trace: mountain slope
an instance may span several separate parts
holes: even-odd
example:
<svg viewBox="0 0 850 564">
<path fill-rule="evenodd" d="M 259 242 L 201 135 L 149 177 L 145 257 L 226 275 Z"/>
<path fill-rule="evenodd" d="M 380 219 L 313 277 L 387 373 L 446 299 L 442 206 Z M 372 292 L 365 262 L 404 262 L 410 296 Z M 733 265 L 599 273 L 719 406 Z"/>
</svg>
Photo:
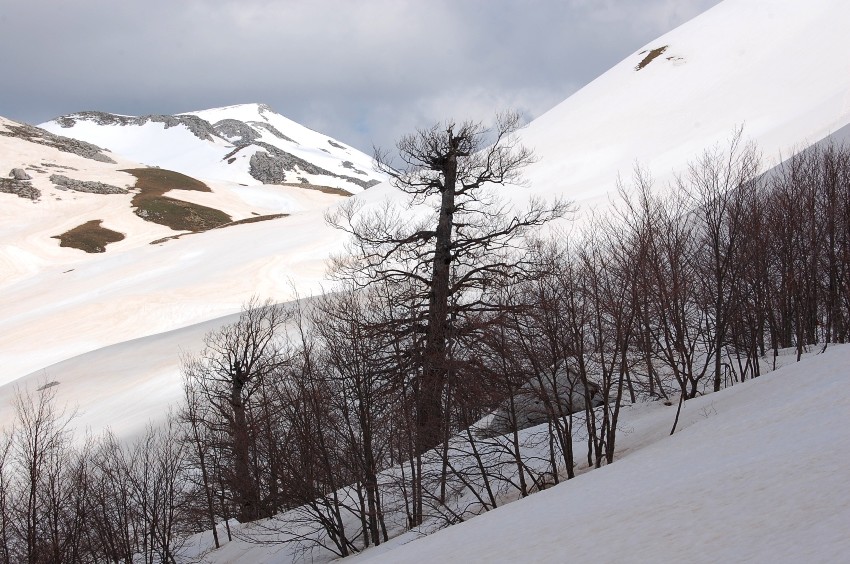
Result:
<svg viewBox="0 0 850 564">
<path fill-rule="evenodd" d="M 111 247 L 121 249 L 143 244 L 169 233 L 169 229 L 142 220 L 132 213 L 130 188 L 136 183 L 134 177 L 123 170 L 139 167 L 137 163 L 91 145 L 54 135 L 35 127 L 0 118 L 0 173 L 6 175 L 16 168 L 29 178 L 22 183 L 29 186 L 27 194 L 15 193 L 0 193 L 0 270 L 3 274 L 0 284 L 6 283 L 78 256 L 80 251 L 59 247 L 59 243 L 51 238 L 87 221 L 95 219 L 106 220 L 106 225 L 127 235 L 125 239 Z M 102 183 L 112 188 L 85 191 L 85 186 L 76 186 L 78 190 L 69 189 L 61 178 L 86 183 Z M 11 181 L 2 179 L 0 186 Z"/>
<path fill-rule="evenodd" d="M 730 136 L 737 125 L 745 124 L 745 136 L 759 143 L 768 159 L 817 139 L 850 122 L 850 74 L 843 54 L 849 51 L 848 38 L 834 21 L 850 21 L 850 6 L 839 0 L 816 0 L 806 3 L 778 3 L 766 0 L 728 0 L 630 56 L 557 107 L 531 123 L 521 136 L 540 158 L 527 172 L 530 188 L 507 191 L 521 204 L 530 195 L 561 195 L 591 204 L 612 193 L 618 173 L 628 177 L 636 158 L 662 182 L 705 147 Z M 320 290 L 326 256 L 342 247 L 341 235 L 324 224 L 321 210 L 313 207 L 279 222 L 240 225 L 224 231 L 212 231 L 154 246 L 139 247 L 118 255 L 108 253 L 84 264 L 44 260 L 36 270 L 2 284 L 6 314 L 0 323 L 3 339 L 0 356 L 6 382 L 68 358 L 112 344 L 200 322 L 233 312 L 253 294 L 284 301 L 294 296 L 293 287 L 303 295 Z M 200 114 L 206 123 L 225 121 L 228 115 L 241 122 L 259 121 L 250 105 Z M 381 205 L 385 199 L 402 199 L 384 183 L 355 196 L 367 205 Z M 198 140 L 187 128 L 150 122 L 140 127 L 177 132 Z M 635 70 L 650 52 L 666 45 L 666 50 L 639 70 Z M 223 152 L 226 140 L 208 145 Z M 273 125 L 286 135 L 286 125 Z M 254 191 L 255 202 L 266 196 Z M 117 124 L 107 131 L 120 132 Z"/>
<path fill-rule="evenodd" d="M 260 286 L 261 271 L 272 267 L 267 245 L 255 242 L 251 226 L 238 224 L 266 219 L 299 223 L 298 214 L 318 209 L 311 223 L 321 222 L 321 210 L 345 197 L 333 192 L 274 185 L 245 186 L 224 181 L 201 182 L 174 172 L 144 167 L 117 154 L 74 139 L 54 135 L 42 129 L 0 118 L 0 170 L 14 172 L 27 180 L 0 179 L 0 286 L 3 310 L 0 356 L 5 362 L 0 381 L 8 381 L 68 357 L 114 343 L 214 317 L 238 309 L 242 300 Z M 211 226 L 195 220 L 209 214 L 226 230 L 249 230 L 243 241 L 224 235 L 213 239 L 212 247 L 200 243 L 198 251 L 185 249 L 186 242 Z M 230 268 L 242 286 L 216 280 L 220 268 Z M 211 304 L 202 289 L 206 283 L 214 286 L 212 294 L 225 301 Z M 281 242 L 276 234 L 260 236 L 271 245 Z M 287 243 L 311 239 L 308 229 Z M 183 303 L 181 291 L 174 291 L 175 286 L 198 301 Z M 259 259 L 256 268 L 244 269 L 252 256 Z M 80 242 L 80 231 L 89 239 Z M 202 265 L 193 269 L 193 258 Z"/>
<path fill-rule="evenodd" d="M 642 413 L 624 413 L 630 433 L 624 437 L 623 456 L 612 464 L 419 540 L 366 552 L 351 562 L 515 562 L 556 563 L 570 561 L 627 562 L 832 562 L 844 560 L 850 545 L 845 526 L 850 520 L 850 496 L 843 468 L 850 439 L 850 396 L 846 382 L 850 360 L 850 347 L 845 344 L 757 379 L 687 402 L 683 415 L 685 426 L 667 438 L 675 407 L 656 406 Z M 252 554 L 244 561 L 263 562 L 262 552 L 244 544 L 222 552 Z"/>
<path fill-rule="evenodd" d="M 104 146 L 145 164 L 177 171 L 198 178 L 227 181 L 250 185 L 265 184 L 308 184 L 342 189 L 354 194 L 379 182 L 384 177 L 373 171 L 370 157 L 333 139 L 300 125 L 277 113 L 265 104 L 245 104 L 175 115 L 124 116 L 100 112 L 81 112 L 60 117 L 40 125 L 46 130 Z"/>
<path fill-rule="evenodd" d="M 0 170 L 9 172 L 9 178 L 0 178 L 0 262 L 3 274 L 0 285 L 9 284 L 47 268 L 94 259 L 80 251 L 117 253 L 174 237 L 242 221 L 258 221 L 326 205 L 341 198 L 340 194 L 278 186 L 242 186 L 226 182 L 203 182 L 172 171 L 148 168 L 117 154 L 78 140 L 56 135 L 39 128 L 0 118 Z M 93 223 L 101 222 L 100 229 L 114 232 L 119 241 L 95 248 L 72 244 L 63 236 Z"/>
<path fill-rule="evenodd" d="M 743 127 L 744 138 L 756 141 L 768 165 L 793 151 L 823 138 L 850 123 L 850 38 L 836 22 L 850 22 L 850 4 L 836 0 L 814 0 L 810 2 L 775 2 L 768 0 L 726 0 L 676 29 L 652 41 L 532 123 L 522 133 L 523 140 L 535 149 L 540 161 L 527 173 L 534 192 L 559 192 L 584 202 L 602 202 L 615 185 L 618 174 L 628 179 L 636 162 L 650 171 L 661 186 L 671 179 L 674 171 L 682 171 L 686 162 L 716 143 L 725 144 L 737 128 Z M 648 55 L 663 48 L 663 52 L 639 69 Z"/>
</svg>

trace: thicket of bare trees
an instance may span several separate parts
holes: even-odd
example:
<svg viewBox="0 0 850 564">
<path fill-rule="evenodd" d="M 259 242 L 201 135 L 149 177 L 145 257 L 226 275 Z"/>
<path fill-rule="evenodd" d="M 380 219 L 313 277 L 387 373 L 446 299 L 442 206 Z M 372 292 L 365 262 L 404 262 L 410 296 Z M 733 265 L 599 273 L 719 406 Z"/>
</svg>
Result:
<svg viewBox="0 0 850 564">
<path fill-rule="evenodd" d="M 0 563 L 172 563 L 176 561 L 183 539 L 197 527 L 189 517 L 190 500 L 181 439 L 171 417 L 162 427 L 150 428 L 141 438 L 129 445 L 121 444 L 109 432 L 98 438 L 90 438 L 82 444 L 75 442 L 69 428 L 74 416 L 56 405 L 54 388 L 45 387 L 37 391 L 21 390 L 17 397 L 15 426 L 6 430 L 0 445 Z"/>
<path fill-rule="evenodd" d="M 533 206 L 530 215 L 499 222 L 475 182 L 497 160 L 514 172 L 530 157 L 527 153 L 475 153 L 456 136 L 481 130 L 466 126 L 429 130 L 402 143 L 416 169 L 395 176 L 416 197 L 437 197 L 436 219 L 443 221 L 452 158 L 459 157 L 449 240 L 420 223 L 397 229 L 391 212 L 358 224 L 353 207 L 335 219 L 361 238 L 352 262 L 336 264 L 343 283 L 335 293 L 285 306 L 252 301 L 237 321 L 208 334 L 203 351 L 183 360 L 185 399 L 169 421 L 128 446 L 108 434 L 79 443 L 68 433 L 71 415 L 56 407 L 50 387 L 19 395 L 17 424 L 0 439 L 0 562 L 177 562 L 185 534 L 212 529 L 216 546 L 232 535 L 232 519 L 253 524 L 234 533 L 255 542 L 289 542 L 306 551 L 318 546 L 344 557 L 408 529 L 455 522 L 615 460 L 621 407 L 647 398 L 680 402 L 760 375 L 784 348 L 797 352 L 850 339 L 850 149 L 831 145 L 809 148 L 762 176 L 757 151 L 736 137 L 727 147 L 712 149 L 699 156 L 673 186 L 658 190 L 640 169 L 621 189 L 612 214 L 591 219 L 581 236 L 531 240 L 524 229 L 564 212 L 563 204 Z M 464 169 L 463 157 L 487 158 Z M 506 139 L 511 127 L 500 126 L 496 139 Z"/>
</svg>

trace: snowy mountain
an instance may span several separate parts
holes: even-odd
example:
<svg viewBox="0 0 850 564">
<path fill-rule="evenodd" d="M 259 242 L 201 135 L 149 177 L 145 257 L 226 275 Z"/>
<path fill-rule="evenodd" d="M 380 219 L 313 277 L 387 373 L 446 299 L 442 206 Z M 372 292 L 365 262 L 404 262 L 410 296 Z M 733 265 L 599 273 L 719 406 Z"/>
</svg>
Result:
<svg viewBox="0 0 850 564">
<path fill-rule="evenodd" d="M 309 209 L 322 208 L 343 197 L 343 193 L 332 190 L 313 190 L 287 186 L 246 186 L 224 181 L 202 181 L 168 170 L 150 168 L 92 144 L 54 134 L 42 129 L 0 118 L 0 166 L 11 177 L 0 179 L 0 191 L 3 195 L 0 258 L 4 273 L 3 282 L 8 283 L 59 263 L 95 260 L 83 252 L 112 254 L 198 232 L 261 219 L 275 219 Z M 97 241 L 110 233 L 114 236 L 108 241 Z"/>
<path fill-rule="evenodd" d="M 61 116 L 40 126 L 53 133 L 93 143 L 147 165 L 168 169 L 202 179 L 225 181 L 249 185 L 268 184 L 309 185 L 341 189 L 353 194 L 380 182 L 384 177 L 373 171 L 371 157 L 327 136 L 309 129 L 275 112 L 266 104 L 246 104 L 174 115 L 127 116 L 91 111 Z"/>
<path fill-rule="evenodd" d="M 620 175 L 628 180 L 636 162 L 649 171 L 661 186 L 683 171 L 684 164 L 714 144 L 725 144 L 737 128 L 743 128 L 744 138 L 756 142 L 768 167 L 801 148 L 838 131 L 850 122 L 850 75 L 846 53 L 850 52 L 850 39 L 835 22 L 850 22 L 850 5 L 836 0 L 817 0 L 810 2 L 773 2 L 765 0 L 727 0 L 644 46 L 554 108 L 529 124 L 522 139 L 536 151 L 539 161 L 527 174 L 535 193 L 559 192 L 583 202 L 604 202 Z"/>
<path fill-rule="evenodd" d="M 0 287 L 4 293 L 3 306 L 6 328 L 0 349 L 0 356 L 11 361 L 2 374 L 3 381 L 12 381 L 27 372 L 104 345 L 185 325 L 185 318 L 168 313 L 168 303 L 185 312 L 187 304 L 169 288 L 181 285 L 181 275 L 167 275 L 165 271 L 184 272 L 193 266 L 182 244 L 210 229 L 217 231 L 237 230 L 257 221 L 300 223 L 299 214 L 321 210 L 347 197 L 339 190 L 300 185 L 244 185 L 230 181 L 198 180 L 167 169 L 151 168 L 100 147 L 0 117 L 0 170 L 12 176 L 0 180 Z M 248 286 L 260 282 L 255 273 L 271 266 L 264 244 L 250 239 L 241 243 L 222 236 L 200 256 L 219 256 L 205 268 L 194 269 L 194 285 L 214 284 L 220 289 L 213 293 L 226 302 L 208 304 L 204 293 L 186 286 L 183 291 L 198 298 L 195 321 L 238 309 Z M 238 272 L 254 251 L 263 257 L 263 265 L 251 270 L 254 275 L 245 278 L 242 295 L 227 297 L 233 289 L 212 273 L 232 260 Z M 115 287 L 128 288 L 140 283 L 128 295 L 110 293 Z M 116 313 L 126 307 L 125 323 L 116 320 Z M 275 245 L 277 235 L 260 237 Z M 292 241 L 310 240 L 308 231 Z M 157 284 L 163 285 L 163 294 L 157 297 Z M 31 347 L 37 342 L 51 345 Z M 78 342 L 68 349 L 67 341 Z M 82 274 L 76 283 L 72 277 Z"/>
<path fill-rule="evenodd" d="M 323 214 L 343 197 L 286 184 L 342 188 L 367 207 L 404 199 L 386 183 L 365 189 L 378 179 L 367 156 L 255 104 L 167 116 L 124 116 L 95 112 L 71 114 L 43 125 L 48 132 L 88 142 L 78 143 L 0 119 L 0 172 L 22 169 L 31 179 L 0 181 L 0 292 L 4 314 L 0 320 L 0 420 L 8 422 L 14 386 L 56 381 L 57 400 L 81 406 L 80 428 L 110 426 L 122 436 L 132 436 L 180 395 L 180 353 L 199 349 L 204 332 L 228 321 L 252 295 L 284 301 L 322 291 L 326 257 L 342 248 L 344 238 L 324 222 Z M 830 494 L 846 489 L 827 468 L 840 467 L 847 442 L 847 395 L 841 391 L 849 355 L 843 347 L 795 368 L 689 403 L 683 434 L 664 440 L 671 416 L 664 408 L 628 419 L 636 434 L 624 441 L 624 459 L 599 471 L 396 552 L 365 556 L 397 561 L 429 558 L 560 561 L 566 556 L 671 560 L 721 554 L 733 559 L 804 559 L 818 545 L 825 561 L 846 553 L 846 538 L 833 538 L 848 516 L 846 498 Z M 842 1 L 778 2 L 771 0 L 728 0 L 640 49 L 524 129 L 521 137 L 539 158 L 526 172 L 529 187 L 510 190 L 511 199 L 520 205 L 530 196 L 563 196 L 579 202 L 582 212 L 604 201 L 638 161 L 662 186 L 705 148 L 726 141 L 738 127 L 761 148 L 767 165 L 850 125 L 850 37 L 838 22 L 850 22 L 850 4 Z M 158 195 L 225 213 L 236 224 L 170 239 L 186 232 L 141 218 L 133 201 L 142 191 L 133 173 L 147 165 L 187 175 L 208 189 L 179 188 Z M 92 221 L 125 237 L 97 255 L 62 246 L 53 238 Z M 764 473 L 766 488 L 747 499 L 739 488 L 743 473 Z M 117 187 L 115 194 L 75 190 L 53 176 Z M 746 531 L 757 521 L 773 544 L 749 545 Z M 708 446 L 697 458 L 682 447 L 685 435 Z M 233 545 L 222 561 L 265 549 Z M 792 513 L 802 521 L 798 535 L 783 536 Z M 750 422 L 762 416 L 752 433 L 738 433 L 741 420 Z M 645 479 L 641 491 L 623 489 L 636 475 Z M 794 394 L 801 377 L 814 383 L 804 394 Z M 654 460 L 668 458 L 670 473 L 658 473 Z M 720 428 L 704 424 L 716 412 L 724 418 Z M 759 465 L 735 464 L 758 451 Z M 768 510 L 784 527 L 762 523 Z M 288 213 L 273 221 L 238 221 Z M 729 487 L 712 487 L 718 475 L 729 481 Z M 634 523 L 650 524 L 648 531 L 634 532 Z M 686 522 L 684 537 L 668 538 Z M 720 506 L 738 508 L 732 516 Z"/>
<path fill-rule="evenodd" d="M 758 143 L 768 161 L 850 124 L 850 77 L 843 54 L 850 51 L 850 39 L 834 21 L 850 21 L 850 5 L 836 0 L 821 0 L 805 3 L 777 3 L 764 0 L 728 0 L 666 35 L 646 45 L 555 108 L 531 123 L 522 133 L 524 140 L 540 158 L 526 173 L 531 187 L 511 192 L 519 203 L 530 195 L 563 195 L 585 205 L 603 200 L 613 191 L 618 175 L 629 176 L 636 159 L 663 183 L 706 146 L 726 139 L 743 123 L 746 137 Z M 342 247 L 342 236 L 323 222 L 323 208 L 332 202 L 303 207 L 285 220 L 238 225 L 224 230 L 213 230 L 158 245 L 142 245 L 93 257 L 54 251 L 35 259 L 21 259 L 19 249 L 31 232 L 10 232 L 8 226 L 32 204 L 14 196 L 3 193 L 5 272 L 2 288 L 6 314 L 0 324 L 4 336 L 0 354 L 6 382 L 14 381 L 28 374 L 53 373 L 52 365 L 107 346 L 206 321 L 235 312 L 253 294 L 282 301 L 321 290 L 326 256 Z M 126 118 L 127 124 L 98 125 L 94 119 L 74 119 L 73 127 L 49 126 L 64 133 L 91 132 L 91 138 L 120 152 L 140 146 L 136 140 L 121 146 L 122 132 L 160 140 L 146 146 L 151 158 L 157 145 L 186 148 L 186 163 L 206 162 L 198 154 L 224 155 L 234 150 L 222 126 L 204 142 L 182 124 L 172 126 L 153 120 Z M 247 123 L 267 140 L 280 138 L 257 124 L 264 121 L 295 141 L 310 131 L 289 126 L 256 104 L 192 114 L 211 126 L 232 119 Z M 224 183 L 228 201 L 246 217 L 252 213 L 281 213 L 286 187 L 242 186 Z M 384 183 L 355 196 L 367 205 L 380 205 L 386 198 L 401 199 L 397 192 Z M 161 344 L 173 355 L 170 377 L 179 379 L 175 346 L 162 339 Z M 183 197 L 199 204 L 212 201 L 204 192 L 181 191 Z M 342 150 L 320 136 L 329 151 Z M 351 157 L 357 169 L 366 170 L 366 164 Z M 62 233 L 44 222 L 51 235 Z M 661 54 L 644 64 L 652 52 Z"/>
</svg>

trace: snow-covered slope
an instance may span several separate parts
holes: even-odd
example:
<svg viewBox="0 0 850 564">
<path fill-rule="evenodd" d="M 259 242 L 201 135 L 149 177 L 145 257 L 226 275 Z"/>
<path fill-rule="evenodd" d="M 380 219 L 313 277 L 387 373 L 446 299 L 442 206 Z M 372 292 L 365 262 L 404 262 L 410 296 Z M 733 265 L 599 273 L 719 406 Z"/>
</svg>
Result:
<svg viewBox="0 0 850 564">
<path fill-rule="evenodd" d="M 308 184 L 338 188 L 354 194 L 377 183 L 384 177 L 374 171 L 370 157 L 327 136 L 309 129 L 275 112 L 266 104 L 245 104 L 175 115 L 125 116 L 100 112 L 82 112 L 59 117 L 40 126 L 54 133 L 94 143 L 148 165 L 177 171 L 197 178 L 229 181 L 248 185 L 267 184 Z"/>
<path fill-rule="evenodd" d="M 318 289 L 323 278 L 325 257 L 337 247 L 338 236 L 325 226 L 321 211 L 316 208 L 275 221 L 248 224 L 202 233 L 156 245 L 139 246 L 120 253 L 106 253 L 95 258 L 84 256 L 41 265 L 36 273 L 16 277 L 0 285 L 3 314 L 0 324 L 0 361 L 3 367 L 0 381 L 6 382 L 65 359 L 109 345 L 170 330 L 235 312 L 253 295 L 285 300 L 296 290 L 305 294 Z M 48 367 L 51 377 L 62 378 Z"/>
<path fill-rule="evenodd" d="M 725 0 L 701 15 L 640 48 L 617 65 L 529 125 L 521 136 L 536 151 L 539 161 L 527 174 L 534 191 L 563 193 L 582 202 L 597 201 L 611 191 L 619 174 L 628 179 L 636 162 L 651 171 L 659 185 L 668 181 L 687 161 L 715 143 L 724 144 L 740 126 L 746 138 L 756 142 L 770 165 L 791 152 L 841 129 L 850 122 L 850 39 L 845 26 L 850 20 L 850 3 L 839 0 L 815 0 L 804 2 L 761 0 Z M 644 63 L 654 52 L 659 55 Z"/>
<path fill-rule="evenodd" d="M 844 562 L 849 549 L 850 497 L 845 469 L 850 440 L 850 346 L 843 345 L 749 382 L 686 403 L 679 431 L 667 437 L 676 407 L 655 406 L 622 414 L 628 433 L 622 436 L 621 457 L 614 463 L 435 534 L 400 546 L 394 542 L 350 560 L 369 563 L 510 562 L 560 563 L 570 561 L 619 562 Z M 248 544 L 223 549 L 223 562 L 237 554 L 252 562 L 279 562 Z"/>
<path fill-rule="evenodd" d="M 562 195 L 587 204 L 612 191 L 618 173 L 628 176 L 636 159 L 663 181 L 705 147 L 730 136 L 736 125 L 745 124 L 745 136 L 758 142 L 769 159 L 850 123 L 850 38 L 836 22 L 850 21 L 850 5 L 840 0 L 814 0 L 805 3 L 764 0 L 728 0 L 633 54 L 560 105 L 530 124 L 523 134 L 524 141 L 535 150 L 540 160 L 526 171 L 531 187 L 513 192 L 519 202 L 529 194 Z M 88 260 L 45 259 L 27 273 L 0 281 L 4 315 L 0 321 L 0 380 L 7 381 L 98 348 L 200 322 L 233 312 L 253 294 L 284 301 L 291 298 L 295 287 L 302 295 L 319 291 L 326 257 L 342 245 L 340 234 L 324 225 L 321 209 L 312 208 L 277 222 L 258 223 L 195 235 L 156 246 L 146 245 Z M 60 130 L 65 133 L 80 127 L 105 132 L 101 144 L 115 147 L 120 132 L 135 131 L 174 135 L 173 148 L 185 143 L 224 155 L 231 137 L 201 141 L 182 124 L 167 128 L 165 123 L 150 120 L 141 125 L 94 125 L 94 121 L 74 119 L 77 126 Z M 254 123 L 265 121 L 298 142 L 301 134 L 256 106 L 250 105 L 197 113 L 211 126 L 230 118 L 248 124 L 269 140 L 276 134 Z M 398 195 L 384 183 L 355 196 L 371 204 Z M 635 70 L 653 49 L 668 48 L 640 70 Z M 266 197 L 266 187 L 251 187 L 257 202 Z M 48 368 L 49 377 L 62 380 L 59 366 Z M 0 194 L 4 209 L 14 196 Z M 358 169 L 367 170 L 362 162 L 351 160 Z M 178 375 L 176 357 L 170 374 Z M 324 139 L 328 151 L 338 149 Z"/>
<path fill-rule="evenodd" d="M 134 437 L 141 434 L 150 420 L 161 414 L 182 395 L 182 381 L 176 360 L 182 355 L 200 352 L 205 334 L 223 324 L 236 321 L 238 313 L 181 328 L 123 342 L 69 358 L 49 368 L 0 386 L 0 426 L 14 418 L 13 399 L 18 388 L 36 389 L 50 382 L 57 382 L 55 389 L 59 405 L 67 405 L 77 410 L 79 415 L 72 422 L 78 438 L 84 437 L 86 429 L 100 430 L 107 427 L 123 438 Z"/>
<path fill-rule="evenodd" d="M 0 178 L 0 302 L 3 311 L 0 356 L 6 363 L 0 373 L 0 381 L 7 381 L 57 361 L 104 345 L 185 325 L 187 318 L 170 314 L 169 307 L 196 312 L 192 305 L 181 305 L 181 292 L 197 296 L 201 313 L 189 321 L 200 321 L 238 308 L 243 296 L 229 296 L 227 282 L 216 281 L 218 268 L 231 268 L 246 275 L 244 279 L 261 293 L 260 272 L 272 266 L 261 242 L 221 237 L 200 245 L 202 251 L 186 250 L 182 240 L 166 240 L 187 233 L 142 218 L 133 202 L 138 195 L 137 178 L 126 170 L 150 170 L 117 154 L 28 125 L 0 118 L 0 172 L 16 171 L 29 179 Z M 284 215 L 295 217 L 308 210 L 322 210 L 344 196 L 288 186 L 246 186 L 220 181 L 206 184 L 208 191 L 170 190 L 165 194 L 172 200 L 219 210 L 239 222 Z M 124 237 L 108 246 L 104 254 L 90 254 L 78 248 L 63 247 L 55 237 L 93 220 Z M 89 184 L 93 192 L 57 185 L 58 176 Z M 216 283 L 211 314 L 203 286 Z M 184 279 L 180 274 L 193 267 L 191 257 L 206 264 Z M 250 268 L 251 255 L 263 257 L 262 266 Z M 311 240 L 306 231 L 291 241 Z M 288 221 L 286 216 L 270 223 Z"/>
<path fill-rule="evenodd" d="M 0 280 L 0 286 L 74 259 L 82 251 L 59 247 L 59 242 L 51 237 L 62 233 L 88 220 L 102 219 L 105 226 L 127 234 L 125 240 L 115 243 L 113 249 L 143 244 L 166 235 L 169 229 L 159 225 L 143 221 L 131 213 L 130 194 L 100 194 L 61 190 L 50 178 L 57 174 L 84 181 L 97 181 L 124 189 L 135 184 L 135 177 L 121 170 L 141 165 L 91 146 L 76 147 L 74 140 L 53 136 L 43 130 L 0 117 L 0 175 L 7 176 L 12 169 L 21 169 L 31 179 L 21 184 L 29 186 L 25 193 L 0 193 Z M 4 178 L 0 180 L 0 192 L 5 184 L 13 180 Z M 16 297 L 4 296 L 11 303 Z"/>
</svg>

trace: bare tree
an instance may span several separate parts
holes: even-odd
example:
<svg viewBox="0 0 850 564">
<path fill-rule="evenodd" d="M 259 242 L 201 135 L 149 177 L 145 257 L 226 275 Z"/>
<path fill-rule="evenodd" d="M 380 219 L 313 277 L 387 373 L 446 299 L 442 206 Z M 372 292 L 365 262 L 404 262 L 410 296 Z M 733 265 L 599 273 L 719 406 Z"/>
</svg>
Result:
<svg viewBox="0 0 850 564">
<path fill-rule="evenodd" d="M 198 356 L 184 359 L 183 370 L 191 394 L 197 394 L 205 405 L 196 407 L 194 416 L 207 415 L 205 424 L 212 433 L 225 436 L 222 461 L 226 461 L 222 470 L 227 489 L 233 493 L 240 520 L 249 521 L 271 514 L 275 508 L 267 507 L 263 488 L 276 487 L 267 480 L 261 484 L 268 466 L 259 464 L 256 457 L 260 451 L 258 443 L 262 435 L 258 426 L 265 422 L 260 404 L 256 401 L 262 393 L 264 384 L 287 361 L 279 340 L 283 326 L 291 317 L 284 307 L 267 302 L 262 304 L 253 300 L 246 305 L 238 321 L 207 334 L 205 338 L 205 348 Z"/>
<path fill-rule="evenodd" d="M 698 265 L 705 295 L 705 307 L 712 320 L 707 352 L 713 359 L 713 389 L 718 392 L 721 387 L 723 357 L 731 316 L 738 306 L 731 298 L 732 283 L 743 274 L 740 270 L 746 265 L 734 260 L 740 246 L 746 243 L 743 239 L 747 220 L 745 216 L 747 197 L 756 187 L 760 165 L 760 157 L 753 144 L 744 144 L 742 129 L 738 129 L 731 139 L 727 150 L 713 149 L 707 150 L 690 165 L 686 176 L 678 179 L 678 188 L 689 200 L 695 220 L 699 223 L 698 239 Z"/>
<path fill-rule="evenodd" d="M 410 196 L 411 204 L 431 203 L 435 214 L 422 221 L 412 223 L 388 207 L 375 214 L 360 214 L 356 203 L 341 208 L 327 218 L 332 225 L 350 234 L 354 240 L 346 257 L 338 259 L 333 267 L 335 275 L 365 286 L 378 281 L 405 281 L 418 288 L 423 304 L 423 325 L 424 340 L 417 405 L 417 449 L 421 451 L 433 446 L 445 437 L 443 394 L 447 380 L 449 343 L 456 336 L 459 308 L 466 311 L 488 307 L 472 290 L 518 274 L 519 260 L 510 253 L 517 238 L 529 228 L 541 225 L 566 213 L 569 207 L 562 201 L 546 204 L 533 199 L 526 211 L 517 213 L 497 198 L 494 186 L 521 182 L 520 171 L 533 160 L 532 152 L 519 144 L 514 134 L 521 124 L 518 114 L 505 114 L 498 117 L 492 130 L 474 122 L 438 124 L 402 138 L 397 145 L 401 169 L 395 168 L 387 153 L 376 151 L 376 166 L 389 176 L 393 185 Z"/>
<path fill-rule="evenodd" d="M 69 425 L 75 414 L 56 407 L 54 387 L 46 386 L 37 391 L 19 390 L 15 398 L 16 428 L 12 445 L 13 461 L 19 479 L 14 510 L 16 531 L 21 546 L 11 552 L 14 559 L 24 562 L 61 562 L 59 521 L 65 494 L 62 482 L 64 463 L 69 459 L 71 435 Z"/>
</svg>

